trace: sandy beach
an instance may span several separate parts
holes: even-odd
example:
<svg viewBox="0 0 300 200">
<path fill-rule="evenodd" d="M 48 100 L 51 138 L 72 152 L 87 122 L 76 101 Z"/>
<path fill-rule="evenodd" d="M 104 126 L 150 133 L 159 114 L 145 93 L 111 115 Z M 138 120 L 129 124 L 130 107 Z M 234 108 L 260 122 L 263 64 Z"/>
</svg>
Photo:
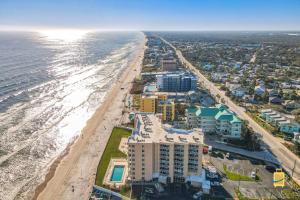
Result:
<svg viewBox="0 0 300 200">
<path fill-rule="evenodd" d="M 43 183 L 37 188 L 33 199 L 45 200 L 76 199 L 88 199 L 90 192 L 95 181 L 97 167 L 112 130 L 114 126 L 118 125 L 122 115 L 122 110 L 124 106 L 123 100 L 129 92 L 133 80 L 140 72 L 145 46 L 145 38 L 144 41 L 139 48 L 139 52 L 126 69 L 122 73 L 119 79 L 113 86 L 106 96 L 105 100 L 88 121 L 80 136 L 66 151 L 66 153 L 56 160 L 52 165 Z M 74 186 L 74 192 L 72 192 L 72 186 Z"/>
</svg>

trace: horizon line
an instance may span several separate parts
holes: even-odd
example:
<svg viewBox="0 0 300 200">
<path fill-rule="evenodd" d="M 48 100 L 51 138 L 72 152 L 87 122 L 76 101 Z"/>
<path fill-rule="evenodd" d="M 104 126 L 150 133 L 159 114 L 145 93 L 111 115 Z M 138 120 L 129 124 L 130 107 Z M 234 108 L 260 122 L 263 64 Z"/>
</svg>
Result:
<svg viewBox="0 0 300 200">
<path fill-rule="evenodd" d="M 5 26 L 1 26 L 0 24 L 0 31 L 16 31 L 35 32 L 47 30 L 65 30 L 72 31 L 70 30 L 79 31 L 100 32 L 134 32 L 132 31 L 141 32 L 300 32 L 300 29 L 290 30 L 292 29 L 136 29 L 126 28 L 122 29 L 114 28 L 83 28 L 73 27 L 75 28 L 67 27 L 25 27 Z"/>
</svg>

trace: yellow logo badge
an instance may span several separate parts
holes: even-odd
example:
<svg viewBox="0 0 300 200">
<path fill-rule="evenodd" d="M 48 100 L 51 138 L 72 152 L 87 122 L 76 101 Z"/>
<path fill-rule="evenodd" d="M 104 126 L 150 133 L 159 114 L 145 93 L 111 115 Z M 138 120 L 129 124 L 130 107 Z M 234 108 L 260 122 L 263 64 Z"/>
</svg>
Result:
<svg viewBox="0 0 300 200">
<path fill-rule="evenodd" d="M 283 169 L 276 169 L 276 172 L 274 172 L 273 177 L 273 183 L 274 187 L 284 187 L 285 173 L 281 170 Z"/>
</svg>

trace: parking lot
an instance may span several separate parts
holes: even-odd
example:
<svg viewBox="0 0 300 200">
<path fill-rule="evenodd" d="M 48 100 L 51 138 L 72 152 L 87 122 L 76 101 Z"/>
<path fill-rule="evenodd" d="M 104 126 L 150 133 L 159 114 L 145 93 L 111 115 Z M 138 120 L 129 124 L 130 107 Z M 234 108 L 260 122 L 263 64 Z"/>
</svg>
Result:
<svg viewBox="0 0 300 200">
<path fill-rule="evenodd" d="M 287 182 L 285 188 L 274 188 L 273 183 L 273 171 L 265 167 L 272 164 L 257 160 L 248 158 L 243 156 L 214 149 L 212 153 L 203 155 L 203 166 L 206 171 L 206 180 L 210 181 L 211 188 L 210 193 L 202 196 L 202 199 L 235 199 L 238 193 L 241 200 L 246 197 L 252 199 L 288 199 L 285 192 L 291 193 L 291 188 Z M 146 199 L 174 199 L 178 200 L 185 199 L 194 199 L 193 195 L 200 191 L 198 188 L 189 187 L 188 184 L 174 184 L 164 185 L 164 192 L 158 193 L 153 184 L 137 185 L 133 186 L 133 196 Z M 236 176 L 229 177 L 228 172 L 234 175 Z M 293 194 L 292 199 L 296 196 L 298 199 L 297 195 Z M 241 177 L 241 179 L 233 179 L 237 177 Z M 255 176 L 251 175 L 255 172 Z"/>
<path fill-rule="evenodd" d="M 225 198 L 233 198 L 236 194 L 237 188 L 241 193 L 244 197 L 259 199 L 266 198 L 270 199 L 271 198 L 278 199 L 282 198 L 282 195 L 280 189 L 275 189 L 273 185 L 273 172 L 266 170 L 266 164 L 262 161 L 247 158 L 236 154 L 229 153 L 222 151 L 215 151 L 211 154 L 204 155 L 204 162 L 206 167 L 210 165 L 215 166 L 222 179 L 220 181 L 220 186 L 212 186 L 212 195 L 217 197 L 222 196 Z M 224 165 L 228 169 L 226 170 L 238 175 L 249 177 L 249 181 L 230 180 L 226 177 L 226 173 L 224 169 Z M 258 177 L 258 181 L 253 178 L 251 181 L 251 175 L 254 171 Z"/>
</svg>

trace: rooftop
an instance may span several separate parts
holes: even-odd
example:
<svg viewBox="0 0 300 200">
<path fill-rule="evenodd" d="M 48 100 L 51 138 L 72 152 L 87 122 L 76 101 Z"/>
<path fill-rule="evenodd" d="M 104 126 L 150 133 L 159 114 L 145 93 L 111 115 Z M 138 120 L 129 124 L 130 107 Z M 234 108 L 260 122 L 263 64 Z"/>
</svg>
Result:
<svg viewBox="0 0 300 200">
<path fill-rule="evenodd" d="M 142 99 L 146 99 L 144 98 L 151 99 L 157 99 L 158 97 L 154 95 L 150 94 L 144 94 L 143 96 L 142 94 Z"/>
<path fill-rule="evenodd" d="M 136 115 L 136 121 L 135 128 L 131 136 L 129 137 L 128 142 L 135 143 L 165 143 L 198 144 L 203 144 L 203 134 L 201 129 L 186 130 L 182 129 L 177 129 L 170 127 L 164 126 L 154 114 L 146 113 L 140 113 Z"/>
<path fill-rule="evenodd" d="M 207 117 L 215 117 L 216 120 L 226 120 L 231 122 L 232 123 L 240 123 L 241 121 L 236 115 L 236 114 L 229 110 L 227 106 L 223 104 L 219 104 L 214 107 L 200 107 L 200 108 L 193 106 L 186 109 L 186 111 L 190 113 L 194 113 L 198 116 Z"/>
<path fill-rule="evenodd" d="M 259 112 L 264 113 L 269 113 L 274 111 L 271 109 L 263 109 Z"/>
<path fill-rule="evenodd" d="M 158 90 L 156 86 L 156 84 L 149 84 L 145 86 L 144 89 L 144 93 L 151 93 L 159 91 Z"/>
</svg>

